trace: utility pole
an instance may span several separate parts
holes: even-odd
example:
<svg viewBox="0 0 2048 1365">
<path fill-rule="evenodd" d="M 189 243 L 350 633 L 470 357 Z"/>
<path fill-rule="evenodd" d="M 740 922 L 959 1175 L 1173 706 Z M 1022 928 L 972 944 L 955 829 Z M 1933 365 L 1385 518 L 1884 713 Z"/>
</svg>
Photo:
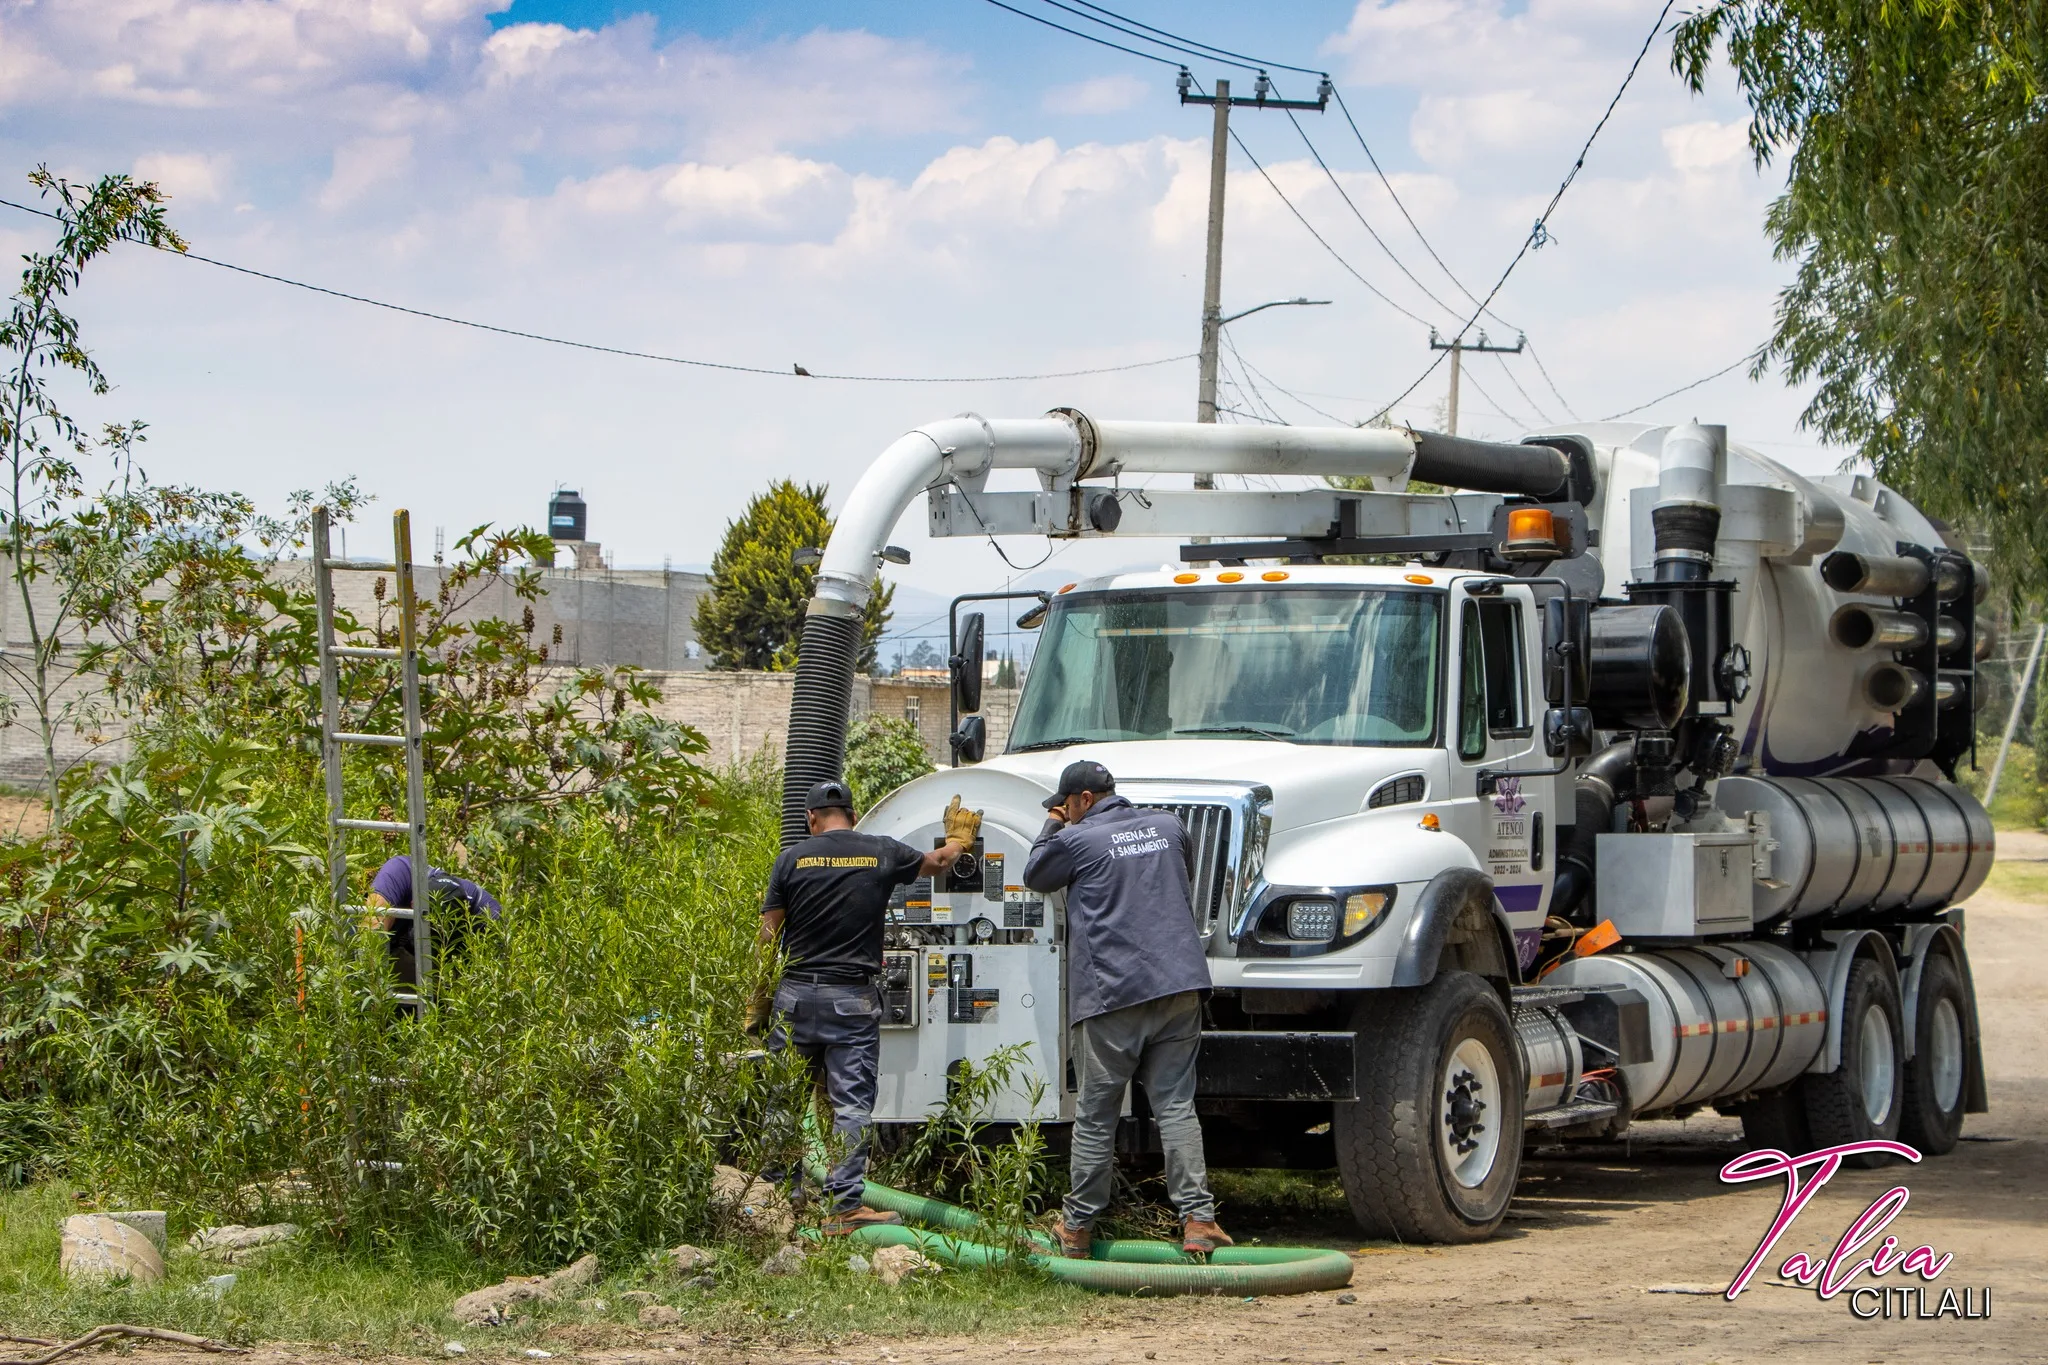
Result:
<svg viewBox="0 0 2048 1365">
<path fill-rule="evenodd" d="M 1478 342 L 1465 342 L 1461 335 L 1446 343 L 1433 327 L 1430 336 L 1430 349 L 1450 352 L 1450 372 L 1447 411 L 1447 433 L 1456 436 L 1458 429 L 1461 366 L 1462 354 L 1468 352 L 1481 353 L 1520 354 L 1526 345 L 1526 337 L 1521 335 L 1513 346 L 1502 346 L 1490 344 L 1484 331 L 1480 332 Z"/>
<path fill-rule="evenodd" d="M 1213 95 L 1194 94 L 1192 74 L 1183 66 L 1177 82 L 1181 104 L 1213 105 L 1212 145 L 1198 388 L 1197 422 L 1216 423 L 1216 391 L 1220 334 L 1223 321 L 1220 302 L 1224 214 L 1230 110 L 1232 106 L 1324 112 L 1333 87 L 1324 76 L 1314 101 L 1284 100 L 1273 97 L 1271 81 L 1264 71 L 1259 72 L 1253 97 L 1232 97 L 1228 80 L 1217 79 Z M 1214 488 L 1213 475 L 1196 475 L 1196 488 Z"/>
</svg>

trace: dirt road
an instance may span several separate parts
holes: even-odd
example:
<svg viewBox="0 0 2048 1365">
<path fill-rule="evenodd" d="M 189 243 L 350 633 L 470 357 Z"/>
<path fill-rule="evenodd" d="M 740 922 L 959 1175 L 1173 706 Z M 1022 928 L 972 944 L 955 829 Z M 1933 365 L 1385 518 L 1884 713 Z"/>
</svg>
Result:
<svg viewBox="0 0 2048 1365">
<path fill-rule="evenodd" d="M 1119 1362 L 1395 1362 L 1656 1361 L 1663 1365 L 1762 1360 L 1849 1362 L 2048 1360 L 2048 895 L 2023 898 L 1983 894 L 1969 905 L 1968 933 L 1984 1025 L 1992 1110 L 1967 1122 L 1964 1143 L 1946 1158 L 1876 1171 L 1845 1171 L 1823 1190 L 1782 1240 L 1753 1287 L 1731 1303 L 1718 1293 L 1652 1293 L 1669 1285 L 1720 1291 L 1749 1256 L 1783 1199 L 1783 1181 L 1730 1188 L 1718 1183 L 1718 1168 L 1743 1150 L 1737 1123 L 1712 1117 L 1640 1127 L 1629 1144 L 1528 1161 L 1505 1236 L 1477 1247 L 1377 1251 L 1356 1256 L 1355 1305 L 1338 1305 L 1333 1294 L 1252 1301 L 1125 1302 L 1065 1339 L 879 1342 L 787 1359 L 891 1362 L 1054 1361 L 1067 1365 Z M 1911 1189 L 1910 1203 L 1890 1228 L 1908 1248 L 1924 1242 L 1955 1257 L 1935 1286 L 1991 1290 L 1989 1320 L 1858 1321 L 1844 1297 L 1824 1302 L 1812 1291 L 1768 1283 L 1785 1256 L 1801 1250 L 1822 1258 L 1866 1205 L 1897 1183 Z M 2001 856 L 2048 870 L 2048 837 L 2001 834 Z M 1344 1245 L 1341 1226 L 1251 1230 Z"/>
</svg>

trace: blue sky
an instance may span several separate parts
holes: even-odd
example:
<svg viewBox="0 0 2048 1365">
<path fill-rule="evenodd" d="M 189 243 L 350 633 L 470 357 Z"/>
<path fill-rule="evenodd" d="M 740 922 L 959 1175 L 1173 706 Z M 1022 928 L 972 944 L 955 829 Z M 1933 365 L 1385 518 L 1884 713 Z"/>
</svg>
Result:
<svg viewBox="0 0 2048 1365">
<path fill-rule="evenodd" d="M 761 366 L 769 377 L 689 369 L 453 329 L 130 250 L 95 268 L 77 303 L 114 393 L 73 403 L 84 420 L 149 420 L 144 466 L 158 479 L 240 488 L 265 502 L 345 474 L 429 527 L 536 520 L 558 482 L 584 489 L 595 535 L 625 564 L 703 563 L 747 496 L 778 476 L 846 486 L 902 429 L 965 409 L 1010 416 L 1070 405 L 1108 416 L 1191 418 L 1191 362 L 1078 379 L 857 385 L 781 378 L 790 368 L 904 376 L 1015 375 L 1128 364 L 1191 352 L 1196 342 L 1207 173 L 1207 113 L 1178 105 L 1169 69 L 1082 43 L 975 0 L 673 5 L 468 0 L 0 0 L 0 192 L 17 198 L 37 162 L 80 176 L 120 169 L 160 181 L 194 250 L 282 275 L 480 321 L 617 347 Z M 1476 364 L 1463 394 L 1462 430 L 1495 437 L 1626 409 L 1724 367 L 1763 340 L 1788 267 L 1771 259 L 1760 221 L 1777 183 L 1748 162 L 1741 104 L 1722 78 L 1696 98 L 1671 78 L 1662 35 L 1576 185 L 1497 303 L 1543 358 Z M 1215 43 L 1332 71 L 1408 210 L 1465 284 L 1482 289 L 1513 254 L 1657 17 L 1650 0 L 1381 0 L 1264 7 L 1127 0 L 1123 12 Z M 1231 420 L 1356 421 L 1370 417 L 1422 373 L 1430 327 L 1454 328 L 1455 288 L 1431 264 L 1335 113 L 1302 117 L 1345 191 L 1422 287 L 1388 260 L 1279 114 L 1239 115 L 1245 142 L 1340 263 L 1233 149 L 1223 290 L 1227 309 L 1299 294 L 1334 300 L 1330 308 L 1270 311 L 1231 327 L 1224 390 Z M 1736 373 L 1649 409 L 1647 420 L 1711 419 L 1805 469 L 1837 463 L 1797 428 L 1802 394 Z M 898 533 L 917 553 L 903 581 L 929 591 L 1008 574 L 983 545 L 926 542 L 915 512 Z M 1061 549 L 1062 566 L 1157 561 L 1170 548 L 1126 544 Z M 1420 426 L 1443 421 L 1441 373 L 1393 409 Z M 44 241 L 41 224 L 0 210 L 0 251 Z"/>
</svg>

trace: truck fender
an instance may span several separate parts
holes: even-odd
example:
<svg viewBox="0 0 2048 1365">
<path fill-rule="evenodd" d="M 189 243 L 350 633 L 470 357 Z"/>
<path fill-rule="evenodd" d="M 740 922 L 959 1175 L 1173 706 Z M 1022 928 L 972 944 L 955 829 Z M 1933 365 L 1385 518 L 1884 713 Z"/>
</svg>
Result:
<svg viewBox="0 0 2048 1365">
<path fill-rule="evenodd" d="M 1895 956 L 1882 934 L 1868 928 L 1846 931 L 1833 940 L 1830 947 L 1801 955 L 1823 989 L 1827 1005 L 1824 1044 L 1807 1070 L 1810 1074 L 1830 1074 L 1840 1068 L 1842 1052 L 1842 1013 L 1849 974 L 1855 962 L 1865 956 L 1874 960 L 1899 983 L 1899 974 Z"/>
<path fill-rule="evenodd" d="M 1965 1031 L 1965 1113 L 1979 1113 L 1989 1111 L 1973 982 L 1959 922 L 1940 922 L 1906 926 L 1904 945 L 1906 965 L 1902 985 L 1902 1006 L 1906 1023 L 1904 1055 L 1908 1061 L 1916 1054 L 1918 997 L 1924 967 L 1930 955 L 1945 954 L 1956 967 L 1964 985 L 1968 1007 L 1963 1023 Z M 1960 911 L 1950 911 L 1950 915 L 1960 918 Z"/>
<path fill-rule="evenodd" d="M 1397 987 L 1426 985 L 1434 979 L 1448 947 L 1452 946 L 1452 930 L 1462 923 L 1468 931 L 1457 945 L 1463 965 L 1507 987 L 1519 980 L 1512 932 L 1497 903 L 1491 878 L 1474 868 L 1450 867 L 1439 872 L 1422 888 L 1398 952 L 1390 984 Z"/>
</svg>

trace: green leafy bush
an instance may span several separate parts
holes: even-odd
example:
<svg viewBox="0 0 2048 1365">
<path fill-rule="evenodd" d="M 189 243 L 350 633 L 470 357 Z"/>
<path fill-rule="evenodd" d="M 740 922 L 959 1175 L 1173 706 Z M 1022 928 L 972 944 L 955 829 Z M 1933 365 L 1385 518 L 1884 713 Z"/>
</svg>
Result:
<svg viewBox="0 0 2048 1365">
<path fill-rule="evenodd" d="M 935 770 L 916 725 L 905 719 L 889 717 L 870 712 L 856 719 L 848 728 L 845 773 L 859 810 L 864 811 L 896 788 Z"/>
</svg>

